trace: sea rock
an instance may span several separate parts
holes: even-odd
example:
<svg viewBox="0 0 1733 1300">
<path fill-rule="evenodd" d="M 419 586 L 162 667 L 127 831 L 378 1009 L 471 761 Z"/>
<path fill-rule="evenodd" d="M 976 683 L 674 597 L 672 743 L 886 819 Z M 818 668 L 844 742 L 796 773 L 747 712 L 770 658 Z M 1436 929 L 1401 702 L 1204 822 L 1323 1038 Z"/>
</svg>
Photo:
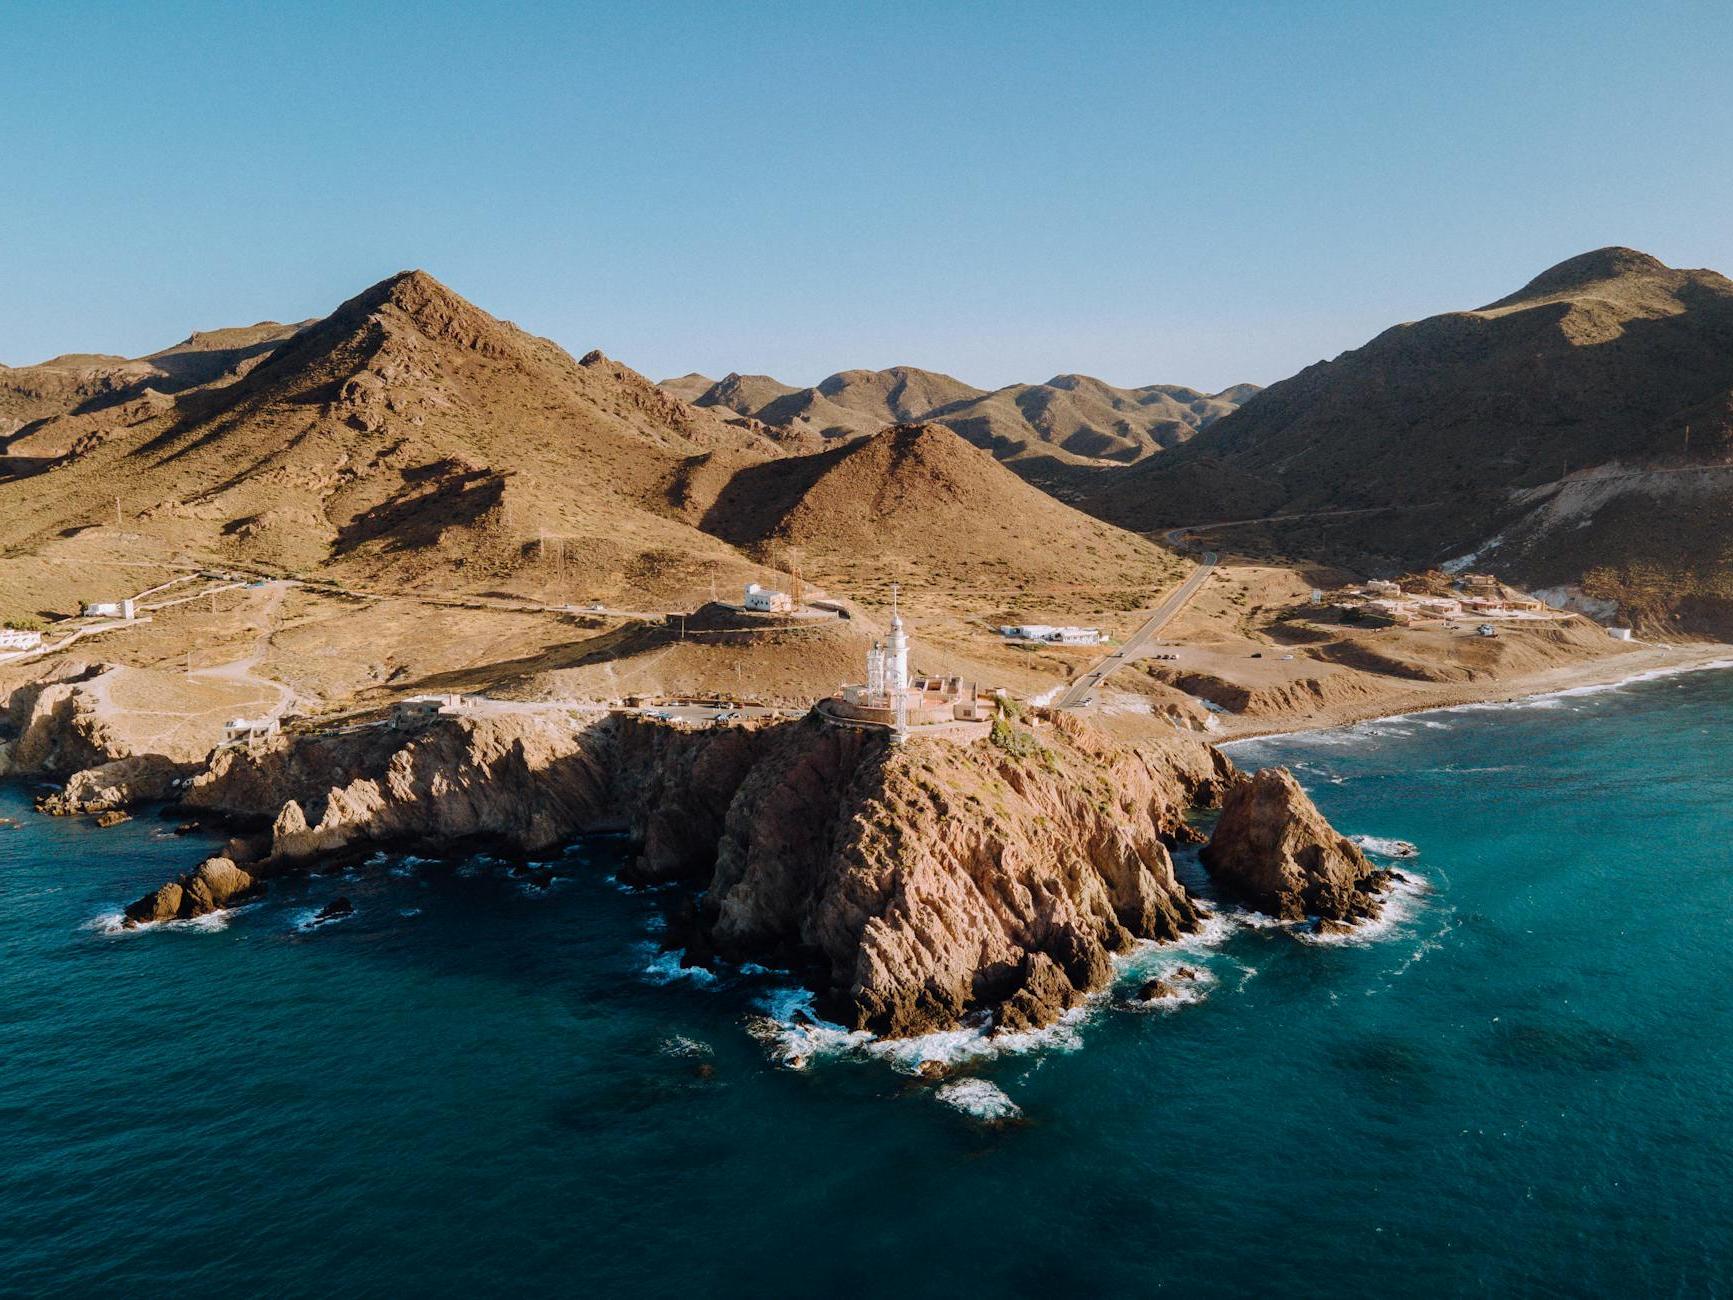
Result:
<svg viewBox="0 0 1733 1300">
<path fill-rule="evenodd" d="M 116 809 L 110 809 L 97 816 L 96 825 L 100 828 L 107 829 L 131 820 L 130 814 Z"/>
<path fill-rule="evenodd" d="M 313 919 L 315 924 L 327 922 L 350 916 L 354 913 L 355 909 L 351 900 L 345 896 L 338 896 L 320 909 Z"/>
<path fill-rule="evenodd" d="M 1314 916 L 1335 921 L 1369 918 L 1379 914 L 1378 892 L 1388 884 L 1388 874 L 1373 867 L 1354 844 L 1331 827 L 1287 769 L 1269 767 L 1237 782 L 1227 791 L 1218 825 L 1200 856 L 1219 888 L 1254 909 L 1288 921 Z"/>
<path fill-rule="evenodd" d="M 168 882 L 127 906 L 124 913 L 128 926 L 166 921 L 179 917 L 184 894 L 181 884 L 177 882 Z"/>
<path fill-rule="evenodd" d="M 194 871 L 143 896 L 125 909 L 126 921 L 130 925 L 196 917 L 227 908 L 249 900 L 263 891 L 263 883 L 226 858 L 214 857 L 205 861 Z"/>
<path fill-rule="evenodd" d="M 1141 1001 L 1153 1001 L 1171 997 L 1175 995 L 1176 990 L 1167 980 L 1160 978 L 1153 978 L 1142 985 L 1139 990 L 1138 996 Z"/>
</svg>

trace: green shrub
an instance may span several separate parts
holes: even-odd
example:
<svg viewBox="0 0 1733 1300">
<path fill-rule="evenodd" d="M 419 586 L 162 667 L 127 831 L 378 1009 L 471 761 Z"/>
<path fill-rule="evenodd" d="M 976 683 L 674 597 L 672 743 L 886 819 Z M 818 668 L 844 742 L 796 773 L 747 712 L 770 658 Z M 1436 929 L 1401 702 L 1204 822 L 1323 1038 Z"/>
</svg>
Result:
<svg viewBox="0 0 1733 1300">
<path fill-rule="evenodd" d="M 994 719 L 989 737 L 990 743 L 1014 758 L 1024 758 L 1036 754 L 1041 748 L 1031 732 L 1015 726 L 1004 717 Z"/>
</svg>

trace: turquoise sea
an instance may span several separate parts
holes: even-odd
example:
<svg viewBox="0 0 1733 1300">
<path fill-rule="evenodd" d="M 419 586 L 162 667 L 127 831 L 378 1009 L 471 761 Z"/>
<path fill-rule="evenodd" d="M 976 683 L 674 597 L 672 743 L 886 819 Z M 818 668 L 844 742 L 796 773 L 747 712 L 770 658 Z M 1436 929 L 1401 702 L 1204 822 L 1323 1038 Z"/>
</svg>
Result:
<svg viewBox="0 0 1733 1300">
<path fill-rule="evenodd" d="M 1018 1052 L 969 1060 L 943 1093 L 890 1060 L 838 1043 L 791 1070 L 743 1022 L 790 999 L 773 973 L 697 982 L 655 962 L 657 899 L 611 883 L 619 846 L 604 840 L 574 848 L 551 889 L 533 891 L 484 858 L 444 864 L 385 857 L 354 875 L 290 885 L 220 923 L 113 934 L 103 917 L 200 855 L 149 816 L 110 831 L 32 816 L 28 786 L 0 786 L 0 811 L 26 822 L 0 838 L 0 1293 L 22 1295 L 1046 1295 L 1728 1295 L 1733 1275 L 1733 673 L 1712 671 L 1507 707 L 1449 711 L 1236 747 L 1242 765 L 1288 762 L 1342 830 L 1415 841 L 1427 890 L 1375 941 L 1324 945 L 1225 918 L 1204 941 L 1139 956 L 1142 973 L 1189 961 L 1209 975 L 1199 999 L 1158 1012 L 1101 1009 Z M 353 918 L 308 930 L 310 912 L 341 892 L 356 903 Z"/>
</svg>

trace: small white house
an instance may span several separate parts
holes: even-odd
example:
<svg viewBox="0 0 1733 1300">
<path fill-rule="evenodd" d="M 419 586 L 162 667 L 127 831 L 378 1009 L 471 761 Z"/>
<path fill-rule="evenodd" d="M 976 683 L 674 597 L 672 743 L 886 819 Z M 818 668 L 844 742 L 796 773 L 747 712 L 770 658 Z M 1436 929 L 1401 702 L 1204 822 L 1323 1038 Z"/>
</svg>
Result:
<svg viewBox="0 0 1733 1300">
<path fill-rule="evenodd" d="M 1633 629 L 1626 627 L 1609 627 L 1607 630 L 1610 637 L 1615 640 L 1625 642 L 1633 641 Z"/>
<path fill-rule="evenodd" d="M 84 604 L 81 609 L 82 617 L 115 617 L 131 621 L 136 618 L 135 600 L 130 598 L 116 602 L 97 602 Z"/>
<path fill-rule="evenodd" d="M 280 721 L 274 717 L 255 719 L 238 717 L 230 719 L 225 725 L 224 738 L 227 743 L 248 743 L 277 735 L 280 731 Z"/>
<path fill-rule="evenodd" d="M 43 643 L 43 636 L 41 632 L 8 627 L 0 627 L 0 651 L 25 651 L 39 649 Z"/>
<path fill-rule="evenodd" d="M 744 607 L 748 610 L 758 612 L 790 612 L 793 608 L 792 598 L 786 593 L 767 588 L 758 583 L 754 582 L 746 585 L 744 595 Z"/>
</svg>

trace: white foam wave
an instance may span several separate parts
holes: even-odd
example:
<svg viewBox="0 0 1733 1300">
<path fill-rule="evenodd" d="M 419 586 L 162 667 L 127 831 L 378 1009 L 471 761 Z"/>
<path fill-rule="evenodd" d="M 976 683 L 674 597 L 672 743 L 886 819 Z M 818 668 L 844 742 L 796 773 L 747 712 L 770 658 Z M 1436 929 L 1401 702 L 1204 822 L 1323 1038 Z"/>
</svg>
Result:
<svg viewBox="0 0 1733 1300">
<path fill-rule="evenodd" d="M 674 1035 L 661 1041 L 659 1049 L 663 1054 L 680 1058 L 697 1058 L 713 1056 L 713 1049 L 707 1043 L 682 1035 Z"/>
<path fill-rule="evenodd" d="M 1208 997 L 1209 989 L 1218 982 L 1218 977 L 1206 966 L 1174 961 L 1164 961 L 1158 965 L 1135 968 L 1136 978 L 1144 984 L 1158 979 L 1168 990 L 1160 995 L 1123 1001 L 1120 1006 L 1130 1011 L 1171 1013 L 1185 1006 L 1201 1003 Z"/>
<path fill-rule="evenodd" d="M 976 1078 L 951 1080 L 938 1088 L 934 1094 L 936 1099 L 973 1118 L 987 1122 L 1000 1123 L 1019 1118 L 1023 1112 L 1002 1089 L 987 1080 Z"/>
<path fill-rule="evenodd" d="M 1399 839 L 1382 837 L 1365 834 L 1357 834 L 1349 837 L 1351 841 L 1364 852 L 1379 857 L 1395 859 L 1411 859 L 1419 855 L 1419 849 L 1410 842 Z"/>
<path fill-rule="evenodd" d="M 321 917 L 322 908 L 303 908 L 291 914 L 291 928 L 299 932 L 310 933 L 351 919 L 360 913 L 358 908 L 336 916 Z"/>
<path fill-rule="evenodd" d="M 1347 931 L 1339 933 L 1321 933 L 1301 925 L 1293 929 L 1294 936 L 1306 943 L 1322 946 L 1367 946 L 1387 938 L 1395 933 L 1418 912 L 1431 888 L 1419 875 L 1405 869 L 1382 897 L 1380 914 L 1376 918 L 1355 923 Z"/>
<path fill-rule="evenodd" d="M 128 924 L 124 912 L 104 912 L 84 923 L 79 929 L 106 935 L 125 935 L 142 933 L 148 930 L 174 930 L 204 933 L 216 933 L 227 929 L 233 918 L 258 906 L 257 902 L 226 909 L 222 909 L 190 918 L 181 918 L 165 921 Z"/>
<path fill-rule="evenodd" d="M 718 978 L 715 973 L 702 967 L 687 967 L 680 965 L 684 955 L 683 950 L 660 951 L 645 966 L 641 972 L 646 981 L 659 986 L 665 986 L 682 980 L 701 985 L 714 985 Z M 642 945 L 653 952 L 657 949 L 653 943 Z"/>
</svg>

